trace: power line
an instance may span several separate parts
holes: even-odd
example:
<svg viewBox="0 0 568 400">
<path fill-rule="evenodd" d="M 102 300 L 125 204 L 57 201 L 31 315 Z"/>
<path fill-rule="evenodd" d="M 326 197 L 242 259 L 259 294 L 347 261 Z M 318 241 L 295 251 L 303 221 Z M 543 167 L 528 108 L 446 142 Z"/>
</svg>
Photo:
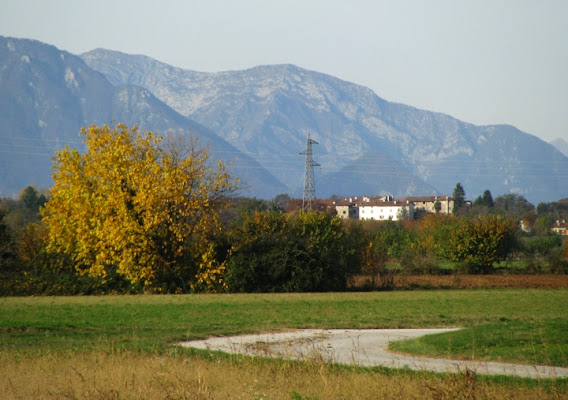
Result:
<svg viewBox="0 0 568 400">
<path fill-rule="evenodd" d="M 306 157 L 304 173 L 304 184 L 302 204 L 303 209 L 308 209 L 306 210 L 311 211 L 313 201 L 315 200 L 315 186 L 313 166 L 319 166 L 321 165 L 313 161 L 312 144 L 318 144 L 318 142 L 310 138 L 310 134 L 308 133 L 306 149 L 299 155 L 305 155 Z"/>
</svg>

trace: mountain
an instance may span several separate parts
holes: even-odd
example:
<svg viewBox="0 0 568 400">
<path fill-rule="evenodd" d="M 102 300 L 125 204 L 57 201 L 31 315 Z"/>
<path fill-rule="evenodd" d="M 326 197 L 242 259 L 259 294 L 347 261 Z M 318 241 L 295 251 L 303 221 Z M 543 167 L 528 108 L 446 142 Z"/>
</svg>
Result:
<svg viewBox="0 0 568 400">
<path fill-rule="evenodd" d="M 141 129 L 150 130 L 164 136 L 171 133 L 190 134 L 198 138 L 198 146 L 209 146 L 213 159 L 221 159 L 229 165 L 231 173 L 240 177 L 247 188 L 243 193 L 250 196 L 273 196 L 286 191 L 286 187 L 267 171 L 255 160 L 237 149 L 204 126 L 181 115 L 154 96 L 148 89 L 133 85 L 115 85 L 108 81 L 104 75 L 90 68 L 77 56 L 37 41 L 0 37 L 0 158 L 0 196 L 12 196 L 24 187 L 33 184 L 39 187 L 51 187 L 52 158 L 56 151 L 68 144 L 76 148 L 85 148 L 78 133 L 82 126 L 123 123 L 129 126 L 138 125 Z"/>
<path fill-rule="evenodd" d="M 562 153 L 566 156 L 568 156 L 568 142 L 562 138 L 558 138 L 550 142 L 551 146 L 552 145 Z"/>
<path fill-rule="evenodd" d="M 315 180 L 318 197 L 333 195 L 369 195 L 389 193 L 397 196 L 431 194 L 451 194 L 458 181 L 465 188 L 467 196 L 473 199 L 488 188 L 494 196 L 510 193 L 522 195 L 532 202 L 552 201 L 567 196 L 568 158 L 550 144 L 508 125 L 476 126 L 445 115 L 386 101 L 367 88 L 324 74 L 289 65 L 260 66 L 245 70 L 208 73 L 179 69 L 142 55 L 130 55 L 98 48 L 80 56 L 92 68 L 102 73 L 114 84 L 132 84 L 144 87 L 175 110 L 213 130 L 240 150 L 255 157 L 263 166 L 296 193 L 300 193 L 304 173 L 303 160 L 298 154 L 305 149 L 308 132 L 319 144 L 314 146 L 314 161 L 321 165 L 321 175 Z"/>
</svg>

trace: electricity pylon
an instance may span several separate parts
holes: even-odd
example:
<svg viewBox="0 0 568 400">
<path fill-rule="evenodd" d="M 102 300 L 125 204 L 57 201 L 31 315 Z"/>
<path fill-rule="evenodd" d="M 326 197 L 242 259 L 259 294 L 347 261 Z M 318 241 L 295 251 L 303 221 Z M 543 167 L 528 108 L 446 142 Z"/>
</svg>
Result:
<svg viewBox="0 0 568 400">
<path fill-rule="evenodd" d="M 311 211 L 312 207 L 312 204 L 315 199 L 315 191 L 314 172 L 313 167 L 321 165 L 313 161 L 312 144 L 318 144 L 318 142 L 310 138 L 310 134 L 308 133 L 307 141 L 306 150 L 300 153 L 301 155 L 305 155 L 306 157 L 305 163 L 304 180 L 303 196 L 302 207 L 305 210 Z"/>
</svg>

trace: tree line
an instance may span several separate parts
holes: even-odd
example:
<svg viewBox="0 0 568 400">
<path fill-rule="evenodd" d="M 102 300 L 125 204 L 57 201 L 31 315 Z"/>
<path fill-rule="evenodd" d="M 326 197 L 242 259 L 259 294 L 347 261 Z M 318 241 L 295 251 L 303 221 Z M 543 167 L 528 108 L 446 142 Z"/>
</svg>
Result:
<svg viewBox="0 0 568 400">
<path fill-rule="evenodd" d="M 348 289 L 350 279 L 357 274 L 367 274 L 374 288 L 392 288 L 397 277 L 405 273 L 444 273 L 443 265 L 450 263 L 453 269 L 470 273 L 493 273 L 501 262 L 527 260 L 556 272 L 567 272 L 568 250 L 558 236 L 523 233 L 519 227 L 519 213 L 527 214 L 519 196 L 494 199 L 486 192 L 467 209 L 463 203 L 453 216 L 425 215 L 414 221 L 345 221 L 321 204 L 309 213 L 301 209 L 301 201 L 284 194 L 270 200 L 238 198 L 239 181 L 231 176 L 223 163 L 210 160 L 207 148 L 199 147 L 196 141 L 175 136 L 164 138 L 119 124 L 114 127 L 92 126 L 81 131 L 87 149 L 83 153 L 67 147 L 57 152 L 54 162 L 54 185 L 48 192 L 29 186 L 23 189 L 18 199 L 0 199 L 0 295 L 53 294 L 239 292 L 339 291 Z M 563 203 L 540 205 L 543 215 L 564 215 Z M 506 212 L 495 212 L 504 201 Z"/>
</svg>

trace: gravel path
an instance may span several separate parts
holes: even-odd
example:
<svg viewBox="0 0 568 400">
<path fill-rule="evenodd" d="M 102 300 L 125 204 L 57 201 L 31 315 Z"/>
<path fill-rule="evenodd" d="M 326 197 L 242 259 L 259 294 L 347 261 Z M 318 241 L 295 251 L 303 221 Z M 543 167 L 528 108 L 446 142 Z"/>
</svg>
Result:
<svg viewBox="0 0 568 400">
<path fill-rule="evenodd" d="M 382 329 L 352 330 L 348 329 L 328 330 L 313 329 L 279 333 L 271 333 L 225 337 L 218 337 L 181 343 L 182 346 L 258 356 L 308 360 L 314 359 L 345 364 L 351 364 L 363 366 L 382 366 L 394 368 L 409 368 L 415 370 L 423 370 L 454 373 L 468 369 L 479 374 L 500 375 L 513 375 L 532 378 L 549 378 L 568 377 L 568 368 L 504 363 L 439 359 L 402 355 L 389 352 L 387 348 L 389 342 L 404 339 L 414 338 L 425 335 L 451 331 L 455 329 Z"/>
</svg>

